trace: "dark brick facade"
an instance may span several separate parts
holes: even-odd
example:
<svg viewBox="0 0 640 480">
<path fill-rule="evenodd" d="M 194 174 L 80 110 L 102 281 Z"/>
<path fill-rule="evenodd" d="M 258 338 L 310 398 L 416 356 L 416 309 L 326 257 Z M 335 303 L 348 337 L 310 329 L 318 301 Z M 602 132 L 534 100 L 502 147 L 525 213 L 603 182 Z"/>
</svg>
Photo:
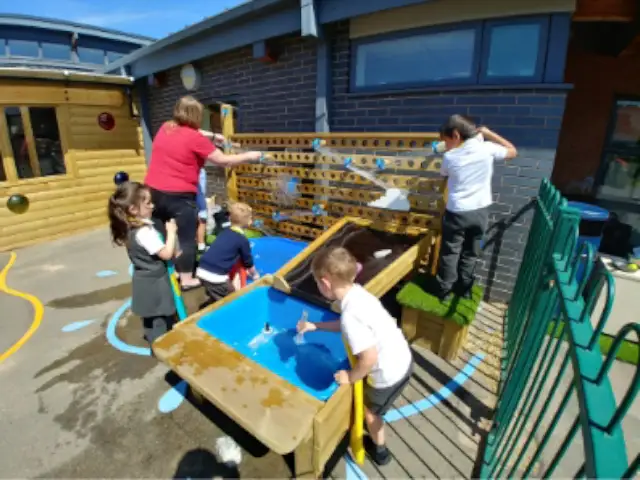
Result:
<svg viewBox="0 0 640 480">
<path fill-rule="evenodd" d="M 281 53 L 277 63 L 267 64 L 253 58 L 251 46 L 207 58 L 198 63 L 202 76 L 202 83 L 198 91 L 192 94 L 206 104 L 221 101 L 234 101 L 239 107 L 237 127 L 239 132 L 306 132 L 315 131 L 316 66 L 316 47 L 314 41 L 294 37 L 281 39 L 278 43 Z M 166 84 L 158 88 L 150 88 L 150 112 L 153 135 L 163 122 L 171 117 L 173 107 L 178 98 L 189 93 L 183 87 L 180 78 L 180 67 L 166 71 Z M 208 195 L 226 196 L 223 169 L 208 166 Z"/>
<path fill-rule="evenodd" d="M 559 89 L 464 89 L 363 95 L 349 92 L 350 54 L 348 23 L 341 22 L 326 30 L 331 46 L 331 92 L 329 116 L 331 131 L 435 131 L 447 116 L 455 113 L 466 114 L 515 142 L 521 154 L 515 161 L 496 165 L 494 180 L 494 204 L 492 209 L 490 230 L 485 247 L 485 255 L 478 272 L 491 300 L 508 300 L 515 281 L 528 235 L 532 214 L 532 204 L 541 180 L 551 176 L 564 110 L 566 92 Z M 202 86 L 195 95 L 205 103 L 216 101 L 235 101 L 239 105 L 238 132 L 315 131 L 316 62 L 316 46 L 314 41 L 298 38 L 286 38 L 281 41 L 282 55 L 276 64 L 263 64 L 252 58 L 251 48 L 244 48 L 206 59 L 199 63 L 203 74 Z M 174 101 L 186 93 L 181 84 L 178 69 L 169 70 L 167 86 L 151 90 L 151 115 L 154 132 L 170 116 Z M 209 168 L 209 194 L 225 195 L 222 169 Z"/>
<path fill-rule="evenodd" d="M 508 300 L 515 281 L 528 235 L 532 214 L 532 199 L 536 194 L 541 180 L 551 176 L 564 111 L 566 91 L 549 89 L 482 89 L 465 87 L 454 90 L 422 91 L 379 94 L 350 93 L 350 45 L 347 22 L 333 25 L 331 30 L 332 60 L 332 94 L 330 114 L 331 131 L 386 131 L 435 132 L 448 115 L 457 113 L 467 115 L 479 123 L 487 125 L 516 144 L 521 154 L 513 162 L 496 164 L 494 179 L 494 204 L 492 208 L 490 232 L 487 237 L 484 256 L 478 272 L 490 298 L 496 300 Z"/>
</svg>

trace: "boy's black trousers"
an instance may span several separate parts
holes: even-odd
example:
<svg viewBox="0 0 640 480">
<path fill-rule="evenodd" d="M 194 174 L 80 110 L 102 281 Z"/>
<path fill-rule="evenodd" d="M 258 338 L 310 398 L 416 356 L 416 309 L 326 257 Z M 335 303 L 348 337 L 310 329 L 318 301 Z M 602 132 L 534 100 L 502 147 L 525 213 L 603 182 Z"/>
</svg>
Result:
<svg viewBox="0 0 640 480">
<path fill-rule="evenodd" d="M 439 295 L 444 296 L 453 291 L 458 294 L 465 294 L 469 292 L 474 283 L 476 266 L 481 252 L 481 242 L 487 229 L 489 213 L 489 207 L 463 212 L 456 212 L 446 211 L 443 219 L 442 234 L 442 243 L 437 276 Z"/>
</svg>

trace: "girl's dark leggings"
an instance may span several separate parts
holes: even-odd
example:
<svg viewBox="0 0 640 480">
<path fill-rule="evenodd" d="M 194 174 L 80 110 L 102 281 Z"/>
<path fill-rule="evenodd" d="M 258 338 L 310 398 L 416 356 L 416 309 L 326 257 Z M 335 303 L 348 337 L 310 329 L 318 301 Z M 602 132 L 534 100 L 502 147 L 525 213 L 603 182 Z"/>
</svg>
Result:
<svg viewBox="0 0 640 480">
<path fill-rule="evenodd" d="M 152 218 L 155 227 L 166 238 L 165 222 L 175 218 L 177 226 L 177 231 L 179 246 L 182 253 L 174 262 L 176 271 L 180 273 L 193 273 L 195 269 L 197 217 L 196 194 L 187 192 L 182 193 L 166 192 L 151 189 L 152 202 L 154 203 L 154 210 Z"/>
</svg>

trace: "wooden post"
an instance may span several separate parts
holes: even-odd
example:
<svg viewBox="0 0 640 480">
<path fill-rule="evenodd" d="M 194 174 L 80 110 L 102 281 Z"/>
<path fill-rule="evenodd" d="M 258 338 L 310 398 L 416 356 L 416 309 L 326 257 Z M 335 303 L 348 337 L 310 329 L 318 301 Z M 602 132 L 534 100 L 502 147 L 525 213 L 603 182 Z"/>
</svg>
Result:
<svg viewBox="0 0 640 480">
<path fill-rule="evenodd" d="M 20 107 L 20 109 L 23 126 L 24 135 L 27 146 L 29 158 L 29 162 L 33 173 L 33 177 L 41 177 L 41 171 L 39 163 L 33 130 L 29 113 L 29 107 Z"/>
<path fill-rule="evenodd" d="M 314 471 L 314 454 L 313 435 L 311 430 L 306 437 L 297 447 L 294 452 L 294 468 L 295 478 L 317 478 Z"/>
<path fill-rule="evenodd" d="M 16 182 L 18 179 L 18 175 L 15 162 L 14 155 L 10 138 L 8 126 L 5 115 L 4 108 L 0 108 L 0 151 L 5 174 L 7 182 Z"/>
<path fill-rule="evenodd" d="M 442 233 L 444 218 L 446 211 L 446 206 L 448 194 L 447 184 L 445 179 L 443 189 L 443 205 L 440 213 L 441 223 L 440 232 L 436 237 L 433 249 L 433 256 L 432 261 L 431 274 L 435 276 L 437 273 L 439 265 L 439 258 L 442 242 Z"/>
<path fill-rule="evenodd" d="M 56 108 L 56 117 L 58 124 L 60 143 L 65 165 L 67 175 L 70 175 L 74 177 L 78 177 L 78 170 L 74 152 L 70 147 L 70 140 L 71 136 L 69 127 L 70 125 L 70 116 L 69 107 L 66 105 L 61 105 Z"/>
<path fill-rule="evenodd" d="M 219 107 L 221 108 L 222 126 L 222 133 L 229 142 L 234 133 L 234 118 L 233 107 L 227 104 L 223 104 Z M 227 194 L 228 198 L 233 201 L 238 201 L 237 177 L 235 169 L 228 167 L 225 170 Z M 225 153 L 229 153 L 231 147 L 227 146 L 225 148 Z"/>
</svg>

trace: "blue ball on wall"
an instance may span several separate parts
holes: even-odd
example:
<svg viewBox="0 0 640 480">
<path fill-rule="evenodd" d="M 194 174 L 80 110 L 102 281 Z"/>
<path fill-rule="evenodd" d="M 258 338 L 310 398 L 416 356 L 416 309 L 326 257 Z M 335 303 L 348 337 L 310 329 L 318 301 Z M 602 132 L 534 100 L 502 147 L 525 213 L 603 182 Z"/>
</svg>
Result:
<svg viewBox="0 0 640 480">
<path fill-rule="evenodd" d="M 117 186 L 121 184 L 129 181 L 129 176 L 126 172 L 120 171 L 115 174 L 114 178 L 114 182 Z"/>
</svg>

